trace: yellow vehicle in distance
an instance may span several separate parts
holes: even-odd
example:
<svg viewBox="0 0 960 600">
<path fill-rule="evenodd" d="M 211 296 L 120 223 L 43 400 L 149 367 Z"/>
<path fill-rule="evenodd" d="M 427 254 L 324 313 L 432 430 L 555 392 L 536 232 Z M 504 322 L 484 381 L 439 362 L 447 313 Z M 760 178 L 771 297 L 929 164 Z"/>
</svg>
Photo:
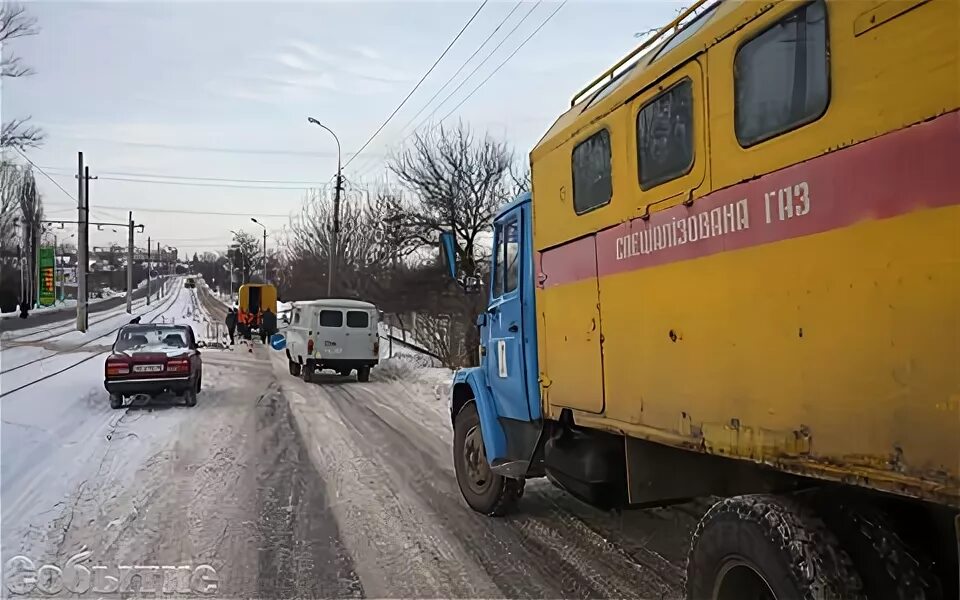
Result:
<svg viewBox="0 0 960 600">
<path fill-rule="evenodd" d="M 249 338 L 253 331 L 259 332 L 262 325 L 263 313 L 268 310 L 277 315 L 277 292 L 276 287 L 270 284 L 261 284 L 249 283 L 241 286 L 238 292 L 238 302 L 239 306 L 237 318 L 237 328 L 243 337 Z"/>
</svg>

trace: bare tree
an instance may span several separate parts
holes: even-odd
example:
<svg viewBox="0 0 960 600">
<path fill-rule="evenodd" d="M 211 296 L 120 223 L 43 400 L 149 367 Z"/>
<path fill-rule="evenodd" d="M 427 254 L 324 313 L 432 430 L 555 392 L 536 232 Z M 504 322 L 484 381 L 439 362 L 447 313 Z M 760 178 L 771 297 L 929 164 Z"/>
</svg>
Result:
<svg viewBox="0 0 960 600">
<path fill-rule="evenodd" d="M 228 249 L 228 253 L 232 252 L 234 268 L 240 270 L 242 277 L 242 281 L 249 282 L 253 280 L 254 273 L 258 273 L 262 265 L 262 248 L 260 239 L 244 231 L 240 231 L 233 235 L 233 245 L 235 248 Z"/>
<path fill-rule="evenodd" d="M 524 193 L 532 191 L 531 171 L 528 162 L 516 162 L 510 165 L 509 174 L 511 184 L 512 196 L 518 196 Z"/>
<path fill-rule="evenodd" d="M 493 217 L 500 206 L 510 198 L 509 172 L 513 157 L 505 143 L 496 141 L 489 136 L 478 138 L 462 123 L 452 130 L 443 128 L 415 136 L 412 144 L 393 159 L 389 167 L 405 187 L 413 193 L 415 200 L 410 203 L 404 216 L 404 224 L 422 245 L 433 245 L 441 231 L 449 230 L 454 232 L 458 242 L 459 261 L 466 274 L 476 273 L 478 238 L 490 229 Z"/>
<path fill-rule="evenodd" d="M 0 78 L 15 78 L 27 76 L 34 73 L 33 69 L 23 64 L 22 59 L 10 50 L 10 42 L 15 39 L 27 36 L 36 35 L 39 31 L 35 17 L 30 16 L 22 5 L 14 2 L 3 2 L 0 6 Z M 29 124 L 30 116 L 3 121 L 0 131 L 0 147 L 4 148 L 13 147 L 21 149 L 39 146 L 45 137 L 41 129 Z"/>
</svg>

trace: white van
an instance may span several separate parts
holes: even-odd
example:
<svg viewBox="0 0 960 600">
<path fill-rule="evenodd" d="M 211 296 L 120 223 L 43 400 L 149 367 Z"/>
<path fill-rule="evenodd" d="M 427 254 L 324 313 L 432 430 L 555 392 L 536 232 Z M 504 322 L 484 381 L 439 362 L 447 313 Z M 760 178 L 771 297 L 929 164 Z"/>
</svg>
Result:
<svg viewBox="0 0 960 600">
<path fill-rule="evenodd" d="M 373 304 L 356 300 L 340 299 L 325 299 L 321 300 L 294 303 L 290 312 L 289 323 L 286 330 L 286 349 L 290 373 L 309 382 L 316 371 L 326 369 L 335 371 L 341 375 L 346 376 L 356 369 L 358 381 L 368 382 L 371 369 L 379 361 L 379 312 Z"/>
</svg>

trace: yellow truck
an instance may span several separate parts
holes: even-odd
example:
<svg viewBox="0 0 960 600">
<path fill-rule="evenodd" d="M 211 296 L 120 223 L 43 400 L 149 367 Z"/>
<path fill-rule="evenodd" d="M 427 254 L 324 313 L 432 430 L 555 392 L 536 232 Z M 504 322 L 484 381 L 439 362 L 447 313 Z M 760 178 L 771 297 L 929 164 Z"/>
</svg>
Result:
<svg viewBox="0 0 960 600">
<path fill-rule="evenodd" d="M 709 495 L 722 497 L 702 519 L 690 545 L 686 582 L 689 599 L 792 598 L 958 598 L 960 525 L 960 5 L 956 0 L 725 1 L 695 5 L 581 91 L 530 154 L 533 190 L 500 211 L 494 222 L 494 249 L 487 311 L 479 316 L 482 365 L 455 373 L 450 402 L 456 475 L 466 502 L 485 515 L 503 515 L 516 504 L 527 478 L 544 476 L 584 501 L 603 507 L 648 507 Z M 453 277 L 458 274 L 452 234 L 443 234 L 442 248 Z"/>
</svg>

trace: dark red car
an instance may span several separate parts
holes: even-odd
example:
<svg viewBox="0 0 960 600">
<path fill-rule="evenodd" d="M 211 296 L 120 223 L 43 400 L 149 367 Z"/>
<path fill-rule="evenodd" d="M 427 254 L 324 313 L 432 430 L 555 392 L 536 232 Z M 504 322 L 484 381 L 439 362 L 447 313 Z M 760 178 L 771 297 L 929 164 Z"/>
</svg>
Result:
<svg viewBox="0 0 960 600">
<path fill-rule="evenodd" d="M 153 397 L 168 392 L 183 397 L 187 406 L 195 406 L 202 379 L 202 362 L 194 333 L 191 327 L 186 325 L 144 324 L 128 324 L 120 329 L 110 355 L 106 358 L 104 386 L 109 393 L 111 408 L 122 408 L 125 397 L 144 394 Z"/>
</svg>

